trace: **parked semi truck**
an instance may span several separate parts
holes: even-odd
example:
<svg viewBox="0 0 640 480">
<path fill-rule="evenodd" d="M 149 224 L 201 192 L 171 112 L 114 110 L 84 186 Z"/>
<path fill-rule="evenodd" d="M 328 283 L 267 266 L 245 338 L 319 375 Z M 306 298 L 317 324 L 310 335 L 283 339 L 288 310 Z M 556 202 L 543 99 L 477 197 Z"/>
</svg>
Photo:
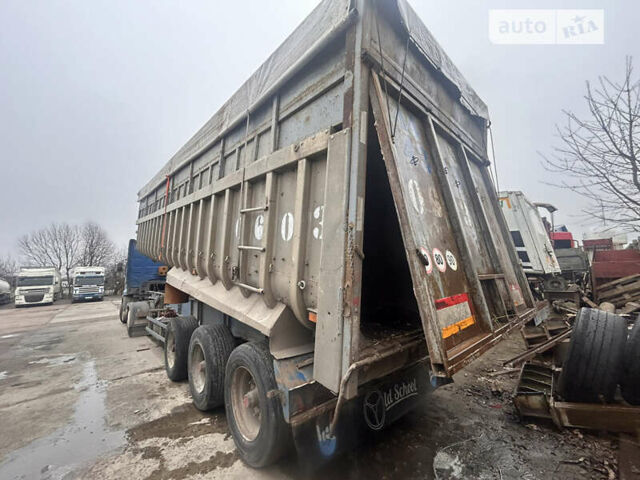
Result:
<svg viewBox="0 0 640 480">
<path fill-rule="evenodd" d="M 57 268 L 53 267 L 21 267 L 16 280 L 15 299 L 15 306 L 52 304 L 61 297 L 62 293 L 61 284 L 61 275 Z"/>
<path fill-rule="evenodd" d="M 82 266 L 84 267 L 76 267 L 71 271 L 72 295 L 72 303 L 82 300 L 103 300 L 104 294 L 105 272 L 105 267 Z"/>
<path fill-rule="evenodd" d="M 167 375 L 175 381 L 187 378 L 194 405 L 203 411 L 225 404 L 229 427 L 241 458 L 255 468 L 271 464 L 285 451 L 290 434 L 304 460 L 329 458 L 365 436 L 367 431 L 382 429 L 421 401 L 429 390 L 451 381 L 452 375 L 498 342 L 505 334 L 537 314 L 533 299 L 488 174 L 487 141 L 488 111 L 406 1 L 324 0 L 210 120 L 166 164 L 138 193 L 137 249 L 151 258 L 168 266 L 163 304 L 190 303 L 192 316 L 165 314 L 148 317 L 150 324 L 161 329 Z"/>
<path fill-rule="evenodd" d="M 135 320 L 141 305 L 130 315 L 130 305 L 137 301 L 154 307 L 163 305 L 163 294 L 165 285 L 166 267 L 163 263 L 155 261 L 141 253 L 136 247 L 136 239 L 130 239 L 128 246 L 128 252 L 125 270 L 125 282 L 119 315 L 121 322 L 127 324 L 128 336 L 134 336 L 136 329 Z M 141 313 L 149 313 L 147 309 Z"/>
</svg>

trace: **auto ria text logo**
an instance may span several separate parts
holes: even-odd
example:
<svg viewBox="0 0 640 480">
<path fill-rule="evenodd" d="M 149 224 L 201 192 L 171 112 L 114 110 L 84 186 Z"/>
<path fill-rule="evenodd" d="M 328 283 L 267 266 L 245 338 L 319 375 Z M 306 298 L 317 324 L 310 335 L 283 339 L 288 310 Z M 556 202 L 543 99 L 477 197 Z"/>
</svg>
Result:
<svg viewBox="0 0 640 480">
<path fill-rule="evenodd" d="M 491 42 L 495 44 L 604 44 L 604 10 L 600 9 L 575 10 L 561 9 L 557 10 L 535 9 L 512 9 L 508 10 L 489 10 L 489 37 Z"/>
</svg>

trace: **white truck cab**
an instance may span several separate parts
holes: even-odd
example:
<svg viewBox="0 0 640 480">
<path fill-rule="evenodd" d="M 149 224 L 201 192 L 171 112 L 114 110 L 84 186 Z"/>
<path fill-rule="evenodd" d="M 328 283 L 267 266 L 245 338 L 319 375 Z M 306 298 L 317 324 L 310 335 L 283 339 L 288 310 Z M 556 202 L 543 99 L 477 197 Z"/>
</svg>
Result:
<svg viewBox="0 0 640 480">
<path fill-rule="evenodd" d="M 21 267 L 17 278 L 15 294 L 15 306 L 33 305 L 52 304 L 61 297 L 61 276 L 59 271 L 54 267 Z"/>
<path fill-rule="evenodd" d="M 105 267 L 87 266 L 82 267 L 75 267 L 71 272 L 71 282 L 73 287 L 72 302 L 83 300 L 94 300 L 92 299 L 102 300 L 104 295 Z"/>
</svg>

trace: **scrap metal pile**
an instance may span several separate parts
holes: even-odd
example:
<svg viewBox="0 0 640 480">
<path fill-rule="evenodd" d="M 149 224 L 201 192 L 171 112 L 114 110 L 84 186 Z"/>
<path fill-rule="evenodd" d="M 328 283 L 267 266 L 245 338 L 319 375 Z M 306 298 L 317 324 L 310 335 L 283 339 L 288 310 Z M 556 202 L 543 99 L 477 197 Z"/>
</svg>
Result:
<svg viewBox="0 0 640 480">
<path fill-rule="evenodd" d="M 631 313 L 640 310 L 640 274 L 635 274 L 629 276 L 623 277 L 601 285 L 597 287 L 596 293 L 598 301 L 607 303 L 623 314 Z"/>
<path fill-rule="evenodd" d="M 531 322 L 523 327 L 522 333 L 528 348 L 526 352 L 504 363 L 509 366 L 522 365 L 514 400 L 518 412 L 524 417 L 539 417 L 551 419 L 558 426 L 634 433 L 640 429 L 640 322 L 634 316 L 627 314 L 620 315 L 595 308 L 581 308 L 575 315 L 550 312 L 548 318 Z"/>
</svg>

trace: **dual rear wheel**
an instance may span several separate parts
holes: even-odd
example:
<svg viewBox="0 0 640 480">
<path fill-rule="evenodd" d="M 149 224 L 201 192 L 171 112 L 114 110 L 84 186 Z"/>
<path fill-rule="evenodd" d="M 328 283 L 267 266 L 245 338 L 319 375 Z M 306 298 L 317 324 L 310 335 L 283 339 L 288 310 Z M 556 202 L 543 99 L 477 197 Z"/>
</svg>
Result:
<svg viewBox="0 0 640 480">
<path fill-rule="evenodd" d="M 265 342 L 247 342 L 237 346 L 237 342 L 226 325 L 197 325 L 195 319 L 178 317 L 169 322 L 165 345 L 165 366 L 170 379 L 177 381 L 188 377 L 190 391 L 194 405 L 200 410 L 205 411 L 225 405 L 227 420 L 240 457 L 250 466 L 258 468 L 274 463 L 285 453 L 289 445 L 290 430 L 284 419 L 273 368 L 273 361 Z"/>
</svg>

